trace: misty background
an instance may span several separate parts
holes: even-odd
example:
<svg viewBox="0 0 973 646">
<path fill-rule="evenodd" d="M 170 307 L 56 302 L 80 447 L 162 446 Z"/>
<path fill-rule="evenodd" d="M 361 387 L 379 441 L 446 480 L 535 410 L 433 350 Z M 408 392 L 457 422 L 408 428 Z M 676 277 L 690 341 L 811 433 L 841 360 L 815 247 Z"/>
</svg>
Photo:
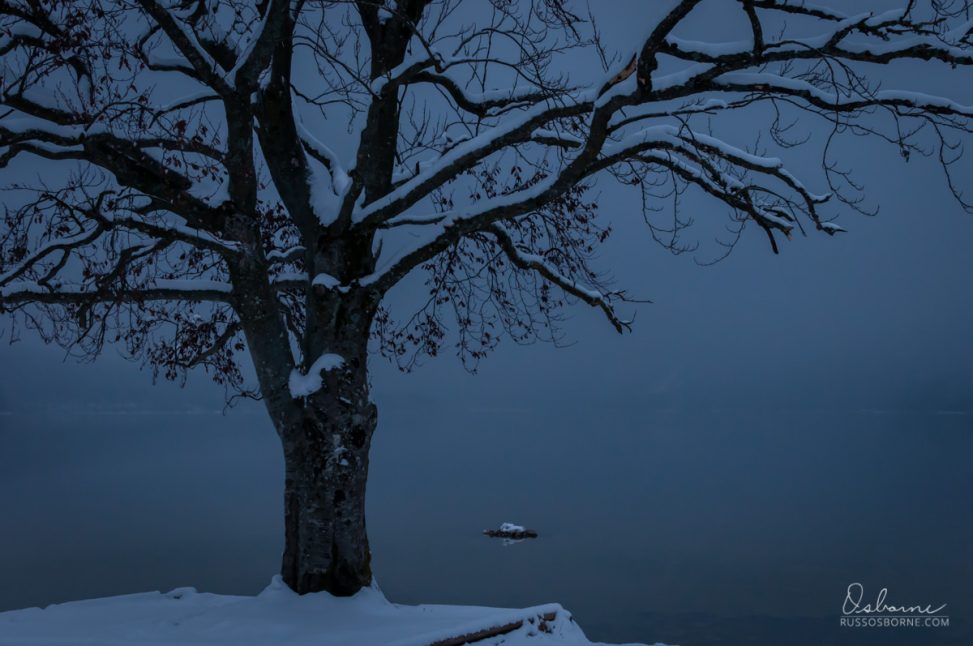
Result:
<svg viewBox="0 0 973 646">
<path fill-rule="evenodd" d="M 717 256 L 726 216 L 707 199 L 687 194 L 682 208 L 695 216 L 699 252 L 674 257 L 650 240 L 635 195 L 606 179 L 596 185 L 600 210 L 616 229 L 599 262 L 629 294 L 654 302 L 628 308 L 636 315 L 633 333 L 617 336 L 600 314 L 579 305 L 568 311 L 565 347 L 503 343 L 471 376 L 448 352 L 405 375 L 376 356 L 372 361 L 373 397 L 379 408 L 369 488 L 369 525 L 377 580 L 392 601 L 522 605 L 557 600 L 573 611 L 590 638 L 695 644 L 763 643 L 818 644 L 970 644 L 973 563 L 972 472 L 969 467 L 973 438 L 973 219 L 952 200 L 936 161 L 913 157 L 907 164 L 892 146 L 849 137 L 834 155 L 852 168 L 882 212 L 873 218 L 838 209 L 847 234 L 796 236 L 774 257 L 762 231 L 750 226 L 729 258 L 709 268 L 698 265 Z M 0 610 L 88 597 L 190 585 L 213 592 L 254 594 L 277 572 L 282 544 L 282 462 L 276 437 L 260 404 L 247 401 L 225 410 L 223 389 L 194 374 L 185 386 L 159 382 L 110 350 L 95 363 L 81 365 L 26 333 L 11 345 L 9 325 L 0 345 Z M 872 595 L 887 586 L 894 602 L 950 605 L 951 628 L 920 631 L 838 631 L 845 587 L 856 580 Z M 884 80 L 973 103 L 973 84 L 949 85 L 944 68 L 901 65 Z M 824 131 L 807 123 L 808 147 L 780 155 L 812 191 L 823 192 L 818 156 Z M 640 3 L 613 3 L 599 14 L 602 30 L 619 43 L 634 42 L 646 28 L 630 20 Z M 758 110 L 723 122 L 716 132 L 738 147 L 750 144 L 768 116 Z M 715 2 L 695 17 L 687 38 L 725 40 L 729 15 Z M 478 533 L 507 520 L 538 529 L 539 540 L 505 548 Z M 423 288 L 418 275 L 392 294 L 392 308 L 404 314 Z M 969 186 L 969 163 L 956 173 L 962 189 Z"/>
</svg>

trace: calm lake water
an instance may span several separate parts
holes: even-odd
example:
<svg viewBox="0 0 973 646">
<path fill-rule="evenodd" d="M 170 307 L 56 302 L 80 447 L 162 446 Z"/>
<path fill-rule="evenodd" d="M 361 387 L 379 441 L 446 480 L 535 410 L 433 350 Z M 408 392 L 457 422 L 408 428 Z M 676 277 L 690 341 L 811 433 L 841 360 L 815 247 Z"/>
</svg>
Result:
<svg viewBox="0 0 973 646">
<path fill-rule="evenodd" d="M 392 601 L 520 606 L 557 600 L 572 611 L 591 639 L 661 641 L 687 646 L 877 644 L 973 644 L 973 468 L 973 414 L 876 411 L 578 410 L 416 409 L 385 407 L 374 443 L 368 520 L 378 581 Z M 260 408 L 252 407 L 220 412 L 170 413 L 144 410 L 0 415 L 0 609 L 188 585 L 209 591 L 252 594 L 263 587 L 277 568 L 281 544 L 281 465 L 277 442 Z M 838 624 L 846 587 L 860 581 L 870 597 L 886 586 L 891 604 L 949 605 L 950 628 L 841 629 Z M 479 533 L 506 520 L 537 528 L 541 538 L 505 547 Z"/>
</svg>

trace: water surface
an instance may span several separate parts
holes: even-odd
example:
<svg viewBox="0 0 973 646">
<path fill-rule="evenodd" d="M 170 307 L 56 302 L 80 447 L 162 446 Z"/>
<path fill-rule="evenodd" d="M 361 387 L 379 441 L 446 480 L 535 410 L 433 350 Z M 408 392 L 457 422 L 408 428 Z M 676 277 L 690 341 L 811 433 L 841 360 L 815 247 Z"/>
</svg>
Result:
<svg viewBox="0 0 973 646">
<path fill-rule="evenodd" d="M 639 640 L 699 645 L 970 644 L 973 601 L 973 516 L 969 513 L 973 482 L 973 416 L 955 411 L 634 410 L 572 405 L 554 410 L 384 407 L 375 441 L 368 503 L 375 572 L 386 594 L 395 601 L 517 606 L 558 600 L 572 611 L 591 638 L 610 641 Z M 277 441 L 259 407 L 241 407 L 223 415 L 218 411 L 172 412 L 131 409 L 0 415 L 1 609 L 187 585 L 210 591 L 250 594 L 262 588 L 277 567 L 281 544 L 281 463 Z M 846 586 L 857 580 L 873 594 L 885 586 L 897 603 L 949 604 L 951 627 L 946 629 L 839 629 L 838 620 Z M 523 523 L 540 531 L 541 538 L 506 547 L 479 532 L 504 521 Z"/>
</svg>

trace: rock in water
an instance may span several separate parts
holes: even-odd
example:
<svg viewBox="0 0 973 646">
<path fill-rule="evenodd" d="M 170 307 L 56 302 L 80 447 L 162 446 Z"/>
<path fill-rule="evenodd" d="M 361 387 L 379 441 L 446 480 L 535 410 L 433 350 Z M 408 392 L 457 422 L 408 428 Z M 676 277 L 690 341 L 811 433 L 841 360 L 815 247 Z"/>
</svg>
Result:
<svg viewBox="0 0 973 646">
<path fill-rule="evenodd" d="M 516 540 L 520 540 L 528 538 L 537 538 L 538 534 L 535 530 L 525 528 L 525 527 L 511 523 L 504 523 L 497 529 L 492 529 L 484 530 L 483 533 L 488 537 L 509 539 Z"/>
</svg>

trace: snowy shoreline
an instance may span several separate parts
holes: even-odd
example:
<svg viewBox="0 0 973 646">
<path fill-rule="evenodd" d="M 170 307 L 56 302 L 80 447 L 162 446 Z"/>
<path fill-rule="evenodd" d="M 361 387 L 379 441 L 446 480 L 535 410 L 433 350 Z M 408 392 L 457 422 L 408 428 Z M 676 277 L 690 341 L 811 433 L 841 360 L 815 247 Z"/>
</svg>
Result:
<svg viewBox="0 0 973 646">
<path fill-rule="evenodd" d="M 275 576 L 270 585 L 256 596 L 232 596 L 198 592 L 193 588 L 180 588 L 167 593 L 149 592 L 63 603 L 0 613 L 0 642 L 6 644 L 41 645 L 96 644 L 100 646 L 143 645 L 254 646 L 258 645 L 373 646 L 451 646 L 467 643 L 513 646 L 539 646 L 545 644 L 585 646 L 592 644 L 567 611 L 557 603 L 521 609 L 507 609 L 471 606 L 428 605 L 409 606 L 390 603 L 377 587 L 363 589 L 352 597 L 340 598 L 324 593 L 297 596 Z"/>
</svg>

